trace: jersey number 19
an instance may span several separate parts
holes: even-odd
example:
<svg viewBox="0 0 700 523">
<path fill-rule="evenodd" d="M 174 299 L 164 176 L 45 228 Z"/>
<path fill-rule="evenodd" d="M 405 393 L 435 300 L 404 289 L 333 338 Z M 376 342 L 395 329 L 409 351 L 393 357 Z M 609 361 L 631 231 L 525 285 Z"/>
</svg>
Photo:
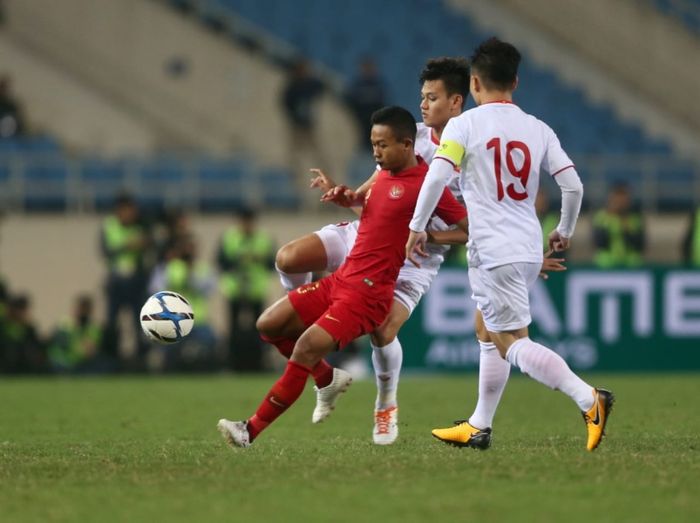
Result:
<svg viewBox="0 0 700 523">
<path fill-rule="evenodd" d="M 525 143 L 518 141 L 511 141 L 506 144 L 505 148 L 506 166 L 509 173 L 520 181 L 523 191 L 521 192 L 517 189 L 515 183 L 508 184 L 504 192 L 501 169 L 502 167 L 501 144 L 501 138 L 495 137 L 490 140 L 487 144 L 487 149 L 494 149 L 494 172 L 496 180 L 498 201 L 502 201 L 506 194 L 511 198 L 518 201 L 524 200 L 528 197 L 527 190 L 527 184 L 529 176 L 531 164 L 531 155 L 529 149 Z M 523 156 L 523 161 L 521 167 L 517 168 L 513 159 L 513 149 L 519 150 Z"/>
</svg>

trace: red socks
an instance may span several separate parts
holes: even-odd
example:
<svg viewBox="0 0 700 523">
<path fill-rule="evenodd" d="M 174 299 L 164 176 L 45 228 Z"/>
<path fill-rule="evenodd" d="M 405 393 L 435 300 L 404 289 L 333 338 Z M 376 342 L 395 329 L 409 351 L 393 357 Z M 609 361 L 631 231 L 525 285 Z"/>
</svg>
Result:
<svg viewBox="0 0 700 523">
<path fill-rule="evenodd" d="M 333 376 L 333 367 L 324 361 L 326 360 L 322 360 L 310 371 L 318 388 L 323 388 L 331 383 Z M 274 345 L 282 355 L 288 359 L 291 357 L 296 341 L 291 339 L 281 337 L 273 338 L 261 335 L 261 339 L 267 343 Z"/>
<path fill-rule="evenodd" d="M 268 337 L 261 334 L 260 336 L 263 341 L 270 344 L 274 345 L 283 356 L 288 359 L 291 357 L 296 341 L 291 339 L 281 337 L 275 338 Z"/>
<path fill-rule="evenodd" d="M 289 361 L 282 376 L 272 387 L 261 404 L 254 415 L 248 421 L 248 429 L 251 441 L 255 439 L 260 432 L 264 429 L 291 406 L 299 397 L 302 393 L 311 370 L 306 367 L 295 362 Z"/>
</svg>

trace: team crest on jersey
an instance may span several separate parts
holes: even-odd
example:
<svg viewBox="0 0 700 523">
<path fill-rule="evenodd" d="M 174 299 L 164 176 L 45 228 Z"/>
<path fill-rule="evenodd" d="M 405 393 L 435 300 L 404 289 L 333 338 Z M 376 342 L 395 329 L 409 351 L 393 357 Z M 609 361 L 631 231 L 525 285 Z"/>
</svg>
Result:
<svg viewBox="0 0 700 523">
<path fill-rule="evenodd" d="M 396 200 L 400 199 L 403 195 L 405 191 L 404 186 L 401 184 L 395 184 L 390 188 L 389 193 L 389 198 Z"/>
</svg>

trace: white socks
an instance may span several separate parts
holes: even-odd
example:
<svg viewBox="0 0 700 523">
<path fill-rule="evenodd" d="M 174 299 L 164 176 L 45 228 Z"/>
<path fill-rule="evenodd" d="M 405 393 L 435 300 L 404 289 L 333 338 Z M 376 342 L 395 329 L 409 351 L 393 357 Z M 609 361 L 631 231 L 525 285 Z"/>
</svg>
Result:
<svg viewBox="0 0 700 523">
<path fill-rule="evenodd" d="M 382 347 L 377 347 L 371 341 L 372 353 L 372 361 L 376 377 L 377 391 L 377 395 L 375 406 L 376 410 L 382 410 L 397 405 L 397 390 L 402 362 L 403 357 L 402 348 L 398 338 L 394 338 L 390 343 Z"/>
<path fill-rule="evenodd" d="M 303 285 L 312 281 L 312 272 L 303 273 L 289 274 L 281 271 L 277 265 L 274 265 L 279 275 L 282 286 L 289 292 Z"/>
<path fill-rule="evenodd" d="M 553 351 L 537 343 L 526 337 L 518 340 L 511 345 L 506 354 L 506 359 L 512 364 L 520 368 L 522 372 L 553 389 L 561 391 L 573 399 L 582 411 L 588 411 L 594 403 L 593 388 L 574 374 L 563 359 Z"/>
<path fill-rule="evenodd" d="M 501 357 L 494 343 L 479 341 L 480 349 L 480 359 L 478 375 L 479 382 L 478 399 L 474 412 L 467 422 L 475 428 L 484 429 L 492 426 L 494 416 L 509 376 L 511 364 Z"/>
</svg>

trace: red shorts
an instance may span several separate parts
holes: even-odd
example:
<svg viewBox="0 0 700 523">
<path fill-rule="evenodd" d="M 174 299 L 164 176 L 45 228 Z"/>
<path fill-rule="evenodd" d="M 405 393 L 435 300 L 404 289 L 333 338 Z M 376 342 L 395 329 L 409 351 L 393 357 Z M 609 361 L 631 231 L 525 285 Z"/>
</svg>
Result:
<svg viewBox="0 0 700 523">
<path fill-rule="evenodd" d="M 363 292 L 338 279 L 334 273 L 320 280 L 302 286 L 287 294 L 293 307 L 307 327 L 315 323 L 327 332 L 338 342 L 341 349 L 360 336 L 374 331 L 387 317 L 393 301 L 393 288 L 379 289 Z"/>
</svg>

